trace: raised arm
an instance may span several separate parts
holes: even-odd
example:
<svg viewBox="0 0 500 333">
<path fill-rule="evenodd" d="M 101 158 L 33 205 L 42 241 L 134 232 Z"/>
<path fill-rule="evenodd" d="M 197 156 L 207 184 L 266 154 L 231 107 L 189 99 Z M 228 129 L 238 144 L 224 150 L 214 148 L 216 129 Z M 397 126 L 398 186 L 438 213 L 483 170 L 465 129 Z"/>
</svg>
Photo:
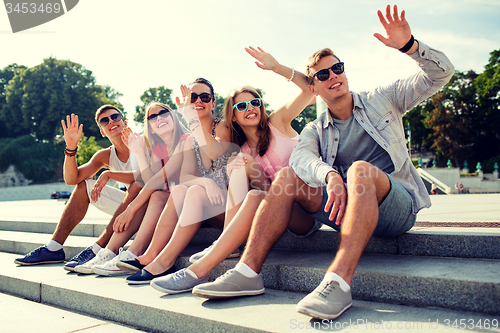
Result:
<svg viewBox="0 0 500 333">
<path fill-rule="evenodd" d="M 307 77 L 302 73 L 293 69 L 280 64 L 272 55 L 266 52 L 259 47 L 256 49 L 252 47 L 244 48 L 251 56 L 257 60 L 255 62 L 258 67 L 264 70 L 270 70 L 277 74 L 278 74 L 297 85 L 301 90 L 300 94 L 283 106 L 273 112 L 270 118 L 271 123 L 283 133 L 293 134 L 293 130 L 290 125 L 293 119 L 300 114 L 303 110 L 310 102 L 313 96 L 313 95 L 309 89 Z"/>
<path fill-rule="evenodd" d="M 109 162 L 109 150 L 105 149 L 95 153 L 91 160 L 82 166 L 78 167 L 76 160 L 76 153 L 73 154 L 66 152 L 63 167 L 63 176 L 67 185 L 76 185 L 86 179 L 91 177 L 97 173 L 101 168 L 106 167 Z M 76 151 L 78 143 L 82 136 L 83 130 L 83 124 L 79 124 L 78 116 L 73 114 L 66 116 L 66 122 L 61 120 L 67 151 Z"/>
<path fill-rule="evenodd" d="M 152 157 L 151 160 L 147 151 L 146 146 L 144 139 L 140 134 L 136 133 L 129 127 L 128 127 L 122 131 L 122 140 L 125 144 L 135 155 L 137 160 L 140 173 L 140 180 L 142 183 L 146 183 L 153 177 L 154 173 L 151 167 L 153 161 Z"/>
<path fill-rule="evenodd" d="M 195 137 L 199 144 L 201 150 L 207 150 L 206 156 L 210 156 L 211 160 L 214 160 L 222 156 L 227 150 L 230 144 L 230 133 L 228 128 L 221 121 L 216 128 L 216 138 L 212 137 L 211 133 L 207 132 L 200 123 L 196 111 L 192 109 L 191 102 L 191 89 L 185 85 L 181 85 L 182 100 L 178 97 L 176 97 L 176 103 L 179 110 L 187 121 L 193 136 Z M 206 164 L 204 160 L 204 164 L 208 165 L 209 163 Z"/>
</svg>

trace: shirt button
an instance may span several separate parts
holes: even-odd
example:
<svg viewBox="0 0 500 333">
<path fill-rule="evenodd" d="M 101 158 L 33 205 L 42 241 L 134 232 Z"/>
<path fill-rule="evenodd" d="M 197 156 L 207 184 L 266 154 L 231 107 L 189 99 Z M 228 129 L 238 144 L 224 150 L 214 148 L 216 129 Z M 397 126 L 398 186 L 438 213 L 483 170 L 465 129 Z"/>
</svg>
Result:
<svg viewBox="0 0 500 333">
<path fill-rule="evenodd" d="M 422 56 L 425 56 L 425 51 L 423 51 L 422 54 Z"/>
<path fill-rule="evenodd" d="M 335 157 L 335 155 L 332 155 L 333 160 Z"/>
<path fill-rule="evenodd" d="M 334 141 L 338 141 L 338 138 L 335 138 Z"/>
</svg>

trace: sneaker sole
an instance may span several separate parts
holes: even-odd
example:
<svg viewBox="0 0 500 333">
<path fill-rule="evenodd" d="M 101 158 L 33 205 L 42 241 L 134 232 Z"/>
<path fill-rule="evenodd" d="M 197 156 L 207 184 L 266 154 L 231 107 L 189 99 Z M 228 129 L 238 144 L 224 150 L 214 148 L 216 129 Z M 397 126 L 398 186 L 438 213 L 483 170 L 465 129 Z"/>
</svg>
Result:
<svg viewBox="0 0 500 333">
<path fill-rule="evenodd" d="M 75 270 L 74 271 L 78 273 L 87 275 L 94 274 L 91 269 L 89 270 L 85 270 L 79 269 L 75 267 Z"/>
<path fill-rule="evenodd" d="M 240 253 L 239 252 L 237 253 L 232 253 L 228 256 L 227 257 L 226 259 L 236 258 L 240 257 Z M 202 258 L 203 258 L 203 256 L 199 258 L 192 258 L 190 257 L 188 261 L 189 261 L 189 262 L 194 264 L 195 263 Z"/>
<path fill-rule="evenodd" d="M 322 319 L 333 320 L 337 318 L 342 314 L 348 309 L 351 307 L 352 303 L 348 305 L 337 314 L 327 314 L 316 311 L 305 307 L 301 307 L 297 306 L 296 311 L 305 315 L 307 315 L 317 319 Z"/>
<path fill-rule="evenodd" d="M 74 267 L 64 266 L 63 267 L 64 269 L 71 272 L 75 272 L 75 268 Z"/>
<path fill-rule="evenodd" d="M 210 299 L 227 298 L 233 297 L 248 296 L 255 296 L 263 294 L 265 292 L 265 288 L 261 288 L 263 289 L 256 290 L 236 291 L 238 292 L 232 291 L 219 291 L 199 290 L 193 291 L 193 295 L 199 297 Z"/>
<path fill-rule="evenodd" d="M 114 276 L 127 275 L 130 273 L 121 270 L 115 271 L 117 270 L 107 270 L 99 268 L 95 268 L 95 266 L 92 270 L 92 272 L 98 275 L 103 276 Z"/>
<path fill-rule="evenodd" d="M 152 280 L 150 284 L 155 290 L 165 293 L 170 294 L 176 294 L 190 291 L 194 288 L 192 288 L 181 290 L 172 290 L 160 287 L 155 283 Z"/>
<path fill-rule="evenodd" d="M 126 280 L 127 284 L 131 285 L 135 285 L 150 284 L 151 280 L 135 281 L 137 280 Z"/>
<path fill-rule="evenodd" d="M 131 273 L 135 273 L 140 270 L 140 269 L 135 266 L 123 263 L 124 262 L 118 262 L 117 261 L 116 266 L 123 271 Z"/>
<path fill-rule="evenodd" d="M 64 262 L 64 260 L 54 261 L 47 261 L 39 262 L 27 263 L 16 260 L 14 260 L 14 263 L 23 266 L 29 266 L 43 264 L 47 264 L 60 263 Z"/>
</svg>

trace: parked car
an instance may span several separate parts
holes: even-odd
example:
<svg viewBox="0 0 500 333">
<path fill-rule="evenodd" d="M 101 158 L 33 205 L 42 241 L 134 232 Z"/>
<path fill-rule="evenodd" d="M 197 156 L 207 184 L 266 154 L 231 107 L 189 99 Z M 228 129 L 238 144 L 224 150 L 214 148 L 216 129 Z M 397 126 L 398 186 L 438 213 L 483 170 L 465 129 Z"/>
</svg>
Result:
<svg viewBox="0 0 500 333">
<path fill-rule="evenodd" d="M 69 199 L 71 194 L 71 192 L 65 191 L 56 191 L 51 194 L 51 199 Z"/>
</svg>

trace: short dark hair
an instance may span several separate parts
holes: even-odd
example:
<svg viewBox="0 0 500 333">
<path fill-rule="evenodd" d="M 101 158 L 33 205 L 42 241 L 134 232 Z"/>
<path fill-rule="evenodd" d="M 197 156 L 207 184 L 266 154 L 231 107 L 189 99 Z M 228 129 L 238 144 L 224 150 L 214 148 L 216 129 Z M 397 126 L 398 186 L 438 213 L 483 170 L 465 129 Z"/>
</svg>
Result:
<svg viewBox="0 0 500 333">
<path fill-rule="evenodd" d="M 211 94 L 214 101 L 215 101 L 214 89 L 211 83 L 211 82 L 204 78 L 198 78 L 195 80 L 189 85 L 192 85 L 198 83 L 204 84 L 209 87 L 210 91 Z"/>
</svg>

